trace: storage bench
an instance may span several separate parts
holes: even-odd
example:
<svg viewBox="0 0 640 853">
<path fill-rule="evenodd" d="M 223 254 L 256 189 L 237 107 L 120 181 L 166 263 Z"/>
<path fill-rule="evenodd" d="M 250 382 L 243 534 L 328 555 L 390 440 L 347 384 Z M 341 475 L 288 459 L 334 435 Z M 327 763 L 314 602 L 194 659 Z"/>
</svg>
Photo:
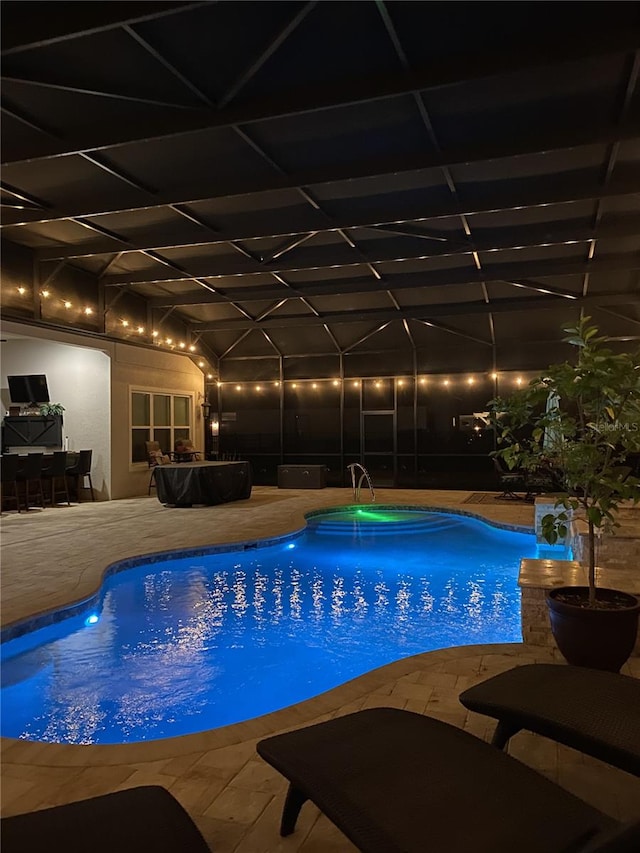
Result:
<svg viewBox="0 0 640 853">
<path fill-rule="evenodd" d="M 280 465 L 278 468 L 278 488 L 315 489 L 325 488 L 326 484 L 326 466 L 322 465 Z"/>
</svg>

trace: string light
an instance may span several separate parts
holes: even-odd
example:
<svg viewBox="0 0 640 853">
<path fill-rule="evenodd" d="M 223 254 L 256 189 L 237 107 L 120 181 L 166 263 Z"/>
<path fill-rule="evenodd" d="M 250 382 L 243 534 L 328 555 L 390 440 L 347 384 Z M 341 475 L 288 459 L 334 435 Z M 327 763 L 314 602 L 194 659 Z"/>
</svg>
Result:
<svg viewBox="0 0 640 853">
<path fill-rule="evenodd" d="M 19 286 L 17 289 L 17 290 L 20 295 L 24 295 L 26 292 L 26 288 L 23 286 Z"/>
<path fill-rule="evenodd" d="M 50 291 L 46 289 L 41 291 L 41 296 L 46 299 L 47 298 L 50 296 Z"/>
<path fill-rule="evenodd" d="M 478 378 L 474 376 L 445 377 L 433 374 L 428 377 L 422 376 L 415 378 L 416 383 L 423 386 L 431 382 L 439 383 L 443 387 L 450 388 L 455 386 L 469 388 L 478 385 Z M 396 382 L 398 386 L 411 386 L 412 378 L 400 377 L 386 377 L 382 379 L 374 379 L 370 376 L 362 379 L 352 379 L 344 380 L 345 387 L 348 383 L 354 388 L 359 388 L 363 382 L 371 383 L 375 388 L 381 389 L 385 387 L 385 379 Z M 293 390 L 302 390 L 306 388 L 316 390 L 322 389 L 323 384 L 330 382 L 333 387 L 339 387 L 343 381 L 338 379 L 321 378 L 314 380 L 309 379 L 292 381 L 286 380 L 285 385 Z M 265 384 L 248 385 L 247 388 L 260 392 L 265 390 Z M 236 383 L 218 381 L 216 385 L 220 388 L 232 386 Z M 522 385 L 525 381 L 521 375 L 512 380 L 518 385 Z M 499 374 L 495 373 L 485 374 L 488 378 L 495 379 Z M 280 387 L 282 383 L 278 380 L 274 380 L 272 384 L 276 387 Z M 243 390 L 243 385 L 235 385 L 236 390 Z M 200 367 L 204 367 L 204 362 L 198 362 Z"/>
<path fill-rule="evenodd" d="M 197 347 L 193 344 L 188 344 L 182 340 L 178 345 L 172 337 L 168 337 L 163 341 L 160 330 L 154 329 L 149 333 L 154 343 L 160 345 L 164 342 L 168 346 L 173 350 L 177 346 L 181 350 L 187 350 L 192 353 L 197 352 Z M 122 329 L 131 329 L 131 323 L 129 319 L 120 317 L 117 322 Z M 95 314 L 95 309 L 89 306 L 85 306 L 84 308 L 80 309 L 84 315 L 88 317 Z M 51 297 L 52 291 L 46 288 L 39 291 L 41 299 L 47 299 Z M 66 310 L 72 309 L 73 305 L 72 301 L 67 299 L 60 299 L 60 302 Z M 146 330 L 144 326 L 134 324 L 135 331 L 140 335 L 144 335 Z M 18 294 L 23 295 L 27 292 L 27 288 L 23 286 L 16 287 Z M 205 361 L 199 361 L 197 365 L 201 368 L 205 367 Z M 207 378 L 211 379 L 213 375 L 209 374 Z M 223 384 L 219 382 L 219 387 Z"/>
</svg>

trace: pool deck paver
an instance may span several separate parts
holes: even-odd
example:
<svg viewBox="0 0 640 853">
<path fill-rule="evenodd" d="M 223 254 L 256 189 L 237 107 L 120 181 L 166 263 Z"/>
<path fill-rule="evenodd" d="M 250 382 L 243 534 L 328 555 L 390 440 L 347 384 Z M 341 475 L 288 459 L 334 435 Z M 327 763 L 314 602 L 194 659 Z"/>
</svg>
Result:
<svg viewBox="0 0 640 853">
<path fill-rule="evenodd" d="M 172 791 L 193 817 L 215 853 L 347 853 L 356 849 L 312 804 L 305 804 L 295 833 L 284 840 L 278 831 L 286 781 L 255 754 L 255 742 L 266 735 L 367 707 L 394 706 L 434 716 L 488 740 L 495 722 L 466 710 L 457 699 L 466 687 L 519 663 L 560 660 L 555 650 L 514 644 L 448 648 L 407 658 L 366 674 L 320 696 L 254 720 L 198 734 L 147 743 L 108 746 L 44 744 L 2 738 L 2 815 L 16 814 L 141 784 L 160 784 Z M 351 489 L 295 490 L 255 487 L 250 500 L 216 507 L 165 508 L 154 497 L 78 505 L 20 514 L 8 512 L 2 515 L 2 626 L 87 597 L 97 590 L 106 567 L 119 559 L 165 550 L 274 537 L 303 527 L 305 510 L 353 503 Z M 524 732 L 514 737 L 509 748 L 512 754 L 620 820 L 640 816 L 640 780 L 544 738 Z M 470 492 L 379 489 L 376 503 L 459 508 L 502 523 L 532 526 L 533 506 L 524 503 L 462 504 Z M 623 671 L 640 678 L 640 659 L 634 658 Z"/>
</svg>

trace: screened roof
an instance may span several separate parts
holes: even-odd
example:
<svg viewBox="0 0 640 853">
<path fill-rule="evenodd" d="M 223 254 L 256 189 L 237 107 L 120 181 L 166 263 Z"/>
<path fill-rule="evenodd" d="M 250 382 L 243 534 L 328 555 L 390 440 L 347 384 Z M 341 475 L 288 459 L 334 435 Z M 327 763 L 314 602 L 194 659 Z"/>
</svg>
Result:
<svg viewBox="0 0 640 853">
<path fill-rule="evenodd" d="M 115 300 L 141 298 L 155 321 L 177 317 L 211 362 L 230 375 L 240 359 L 314 356 L 332 366 L 344 356 L 370 353 L 376 369 L 450 370 L 536 367 L 563 356 L 561 327 L 584 309 L 626 348 L 640 336 L 640 5 L 626 2 L 453 3 L 356 0 L 309 2 L 5 2 L 3 6 L 2 238 L 33 251 L 42 281 L 53 275 L 87 275 L 100 286 L 106 311 Z"/>
</svg>

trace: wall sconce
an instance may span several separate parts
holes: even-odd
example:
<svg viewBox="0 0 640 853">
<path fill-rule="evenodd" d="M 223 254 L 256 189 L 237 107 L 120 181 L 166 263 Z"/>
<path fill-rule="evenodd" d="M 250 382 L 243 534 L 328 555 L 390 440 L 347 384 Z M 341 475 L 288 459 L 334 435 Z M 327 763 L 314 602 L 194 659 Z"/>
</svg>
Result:
<svg viewBox="0 0 640 853">
<path fill-rule="evenodd" d="M 211 411 L 211 404 L 205 400 L 201 405 L 203 417 L 205 421 L 209 419 Z"/>
</svg>

